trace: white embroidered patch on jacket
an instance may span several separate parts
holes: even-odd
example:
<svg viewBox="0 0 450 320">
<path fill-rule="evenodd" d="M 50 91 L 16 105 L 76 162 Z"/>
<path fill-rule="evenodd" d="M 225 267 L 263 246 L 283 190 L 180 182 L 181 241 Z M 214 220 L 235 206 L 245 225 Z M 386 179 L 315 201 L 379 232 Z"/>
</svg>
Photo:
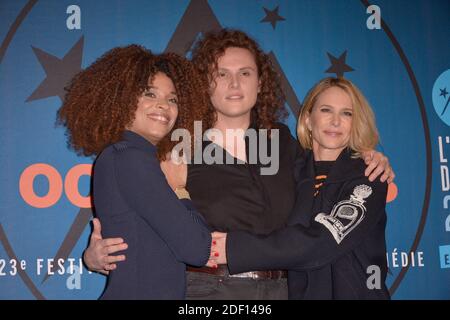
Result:
<svg viewBox="0 0 450 320">
<path fill-rule="evenodd" d="M 368 197 L 372 194 L 372 188 L 363 184 L 355 187 L 351 196 L 350 194 L 350 199 L 341 201 L 333 207 L 331 214 L 327 215 L 324 213 L 320 213 L 315 217 L 315 221 L 324 225 L 332 234 L 338 244 L 364 219 L 365 213 L 367 210 L 363 204 L 365 201 L 364 199 Z"/>
</svg>

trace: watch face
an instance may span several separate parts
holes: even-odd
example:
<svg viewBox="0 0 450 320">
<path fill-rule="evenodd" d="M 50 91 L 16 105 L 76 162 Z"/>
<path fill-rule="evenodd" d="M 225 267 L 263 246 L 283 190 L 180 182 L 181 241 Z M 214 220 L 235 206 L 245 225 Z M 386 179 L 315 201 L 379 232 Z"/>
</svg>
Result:
<svg viewBox="0 0 450 320">
<path fill-rule="evenodd" d="M 95 299 L 104 289 L 105 278 L 88 272 L 82 265 L 81 256 L 89 239 L 91 218 L 90 179 L 93 159 L 78 155 L 68 147 L 64 127 L 56 125 L 56 113 L 62 102 L 69 80 L 111 48 L 134 43 L 141 44 L 155 52 L 172 51 L 191 57 L 191 47 L 205 31 L 225 27 L 241 29 L 257 40 L 280 75 L 289 116 L 285 120 L 295 137 L 297 116 L 303 99 L 310 88 L 321 79 L 328 76 L 344 77 L 354 82 L 366 96 L 375 113 L 381 140 L 378 149 L 388 157 L 396 176 L 386 208 L 388 219 L 386 232 L 389 273 L 387 282 L 394 299 L 448 298 L 449 267 L 450 221 L 448 208 L 449 174 L 447 159 L 450 155 L 449 120 L 450 79 L 448 70 L 449 40 L 448 18 L 449 6 L 447 2 L 414 1 L 407 6 L 400 1 L 395 2 L 382 0 L 368 8 L 365 1 L 296 1 L 280 0 L 273 4 L 259 1 L 218 0 L 202 1 L 111 1 L 35 1 L 3 1 L 0 5 L 0 24 L 3 36 L 0 51 L 0 137 L 2 146 L 0 183 L 1 205 L 0 228 L 0 261 L 4 266 L 0 279 L 0 299 Z M 344 217 L 351 212 L 341 211 Z"/>
</svg>

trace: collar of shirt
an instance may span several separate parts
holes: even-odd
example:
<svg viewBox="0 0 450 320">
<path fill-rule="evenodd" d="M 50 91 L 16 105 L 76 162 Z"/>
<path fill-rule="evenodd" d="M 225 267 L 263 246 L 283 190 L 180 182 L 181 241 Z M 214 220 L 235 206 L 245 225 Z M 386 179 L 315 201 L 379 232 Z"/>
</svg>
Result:
<svg viewBox="0 0 450 320">
<path fill-rule="evenodd" d="M 354 152 L 350 149 L 346 147 L 340 154 L 330 169 L 326 179 L 325 183 L 336 183 L 364 176 L 364 171 L 366 166 L 364 162 L 361 158 L 353 158 L 352 156 Z M 314 180 L 315 176 L 314 159 L 313 152 L 310 150 L 306 150 L 306 164 L 304 168 L 306 174 L 300 175 L 310 180 Z"/>
<path fill-rule="evenodd" d="M 127 142 L 128 144 L 137 148 L 145 151 L 154 154 L 157 152 L 157 147 L 140 135 L 134 132 L 128 130 L 124 130 L 122 137 L 122 140 Z"/>
</svg>

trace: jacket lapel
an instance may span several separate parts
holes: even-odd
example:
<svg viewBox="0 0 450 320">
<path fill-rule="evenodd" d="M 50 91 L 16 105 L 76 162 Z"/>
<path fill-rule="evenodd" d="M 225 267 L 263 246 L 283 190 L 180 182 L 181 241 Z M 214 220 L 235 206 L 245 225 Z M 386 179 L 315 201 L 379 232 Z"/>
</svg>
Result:
<svg viewBox="0 0 450 320">
<path fill-rule="evenodd" d="M 299 181 L 296 187 L 296 193 L 297 195 L 295 204 L 292 212 L 288 222 L 289 225 L 300 224 L 305 225 L 303 226 L 308 227 L 310 223 L 314 199 L 314 177 L 315 173 L 314 166 L 314 158 L 311 150 L 305 150 L 305 165 L 301 170 L 299 176 Z"/>
</svg>

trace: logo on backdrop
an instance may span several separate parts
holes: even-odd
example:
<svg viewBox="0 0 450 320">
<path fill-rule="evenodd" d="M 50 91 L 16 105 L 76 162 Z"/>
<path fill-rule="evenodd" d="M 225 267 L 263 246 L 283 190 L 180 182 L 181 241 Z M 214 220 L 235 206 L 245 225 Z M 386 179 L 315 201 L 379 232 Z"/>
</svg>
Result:
<svg viewBox="0 0 450 320">
<path fill-rule="evenodd" d="M 442 245 L 444 246 L 439 246 L 440 262 L 440 267 L 443 268 L 450 268 L 450 245 Z"/>
<path fill-rule="evenodd" d="M 436 80 L 433 86 L 432 93 L 432 99 L 434 108 L 436 113 L 443 122 L 448 126 L 450 126 L 450 68 L 441 74 Z"/>
</svg>

